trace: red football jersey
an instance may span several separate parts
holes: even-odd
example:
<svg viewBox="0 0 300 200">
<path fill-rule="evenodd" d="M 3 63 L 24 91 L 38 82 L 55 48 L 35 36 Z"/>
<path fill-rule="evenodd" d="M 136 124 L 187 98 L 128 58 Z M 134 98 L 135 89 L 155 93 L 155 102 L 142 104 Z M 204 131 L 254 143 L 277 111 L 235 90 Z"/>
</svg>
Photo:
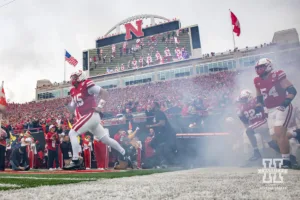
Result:
<svg viewBox="0 0 300 200">
<path fill-rule="evenodd" d="M 280 106 L 285 99 L 286 97 L 286 93 L 285 89 L 281 88 L 280 81 L 286 78 L 286 75 L 284 71 L 280 70 L 276 71 L 274 71 L 270 73 L 269 74 L 266 78 L 267 79 L 263 79 L 260 77 L 256 77 L 254 80 L 255 87 L 260 90 L 262 95 L 263 95 L 265 105 L 268 109 Z"/>
<path fill-rule="evenodd" d="M 249 103 L 241 104 L 238 109 L 238 114 L 240 117 L 244 117 L 248 119 L 249 121 L 249 125 L 251 125 L 257 122 L 265 119 L 266 118 L 266 114 L 261 112 L 262 113 L 259 113 L 255 114 L 255 110 L 256 104 L 257 104 L 256 99 L 253 99 L 248 102 Z"/>
<path fill-rule="evenodd" d="M 94 86 L 96 86 L 95 85 L 92 80 L 88 80 L 90 79 L 83 81 L 76 87 L 78 88 L 73 87 L 70 91 L 70 94 L 72 98 L 76 105 L 76 108 L 80 115 L 82 116 L 90 113 L 94 111 L 94 109 L 97 105 L 96 106 L 96 101 L 94 95 L 90 95 L 88 92 L 88 89 Z"/>
</svg>

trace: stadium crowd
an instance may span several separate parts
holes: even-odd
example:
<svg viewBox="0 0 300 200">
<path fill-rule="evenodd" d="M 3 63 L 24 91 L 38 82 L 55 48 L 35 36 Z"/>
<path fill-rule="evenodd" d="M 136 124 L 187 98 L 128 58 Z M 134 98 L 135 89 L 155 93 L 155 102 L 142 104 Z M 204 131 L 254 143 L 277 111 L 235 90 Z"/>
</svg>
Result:
<svg viewBox="0 0 300 200">
<path fill-rule="evenodd" d="M 239 90 L 235 81 L 244 76 L 238 74 L 248 73 L 246 69 L 242 72 L 236 71 L 223 71 L 200 76 L 178 78 L 174 80 L 167 80 L 158 82 L 154 82 L 122 88 L 109 89 L 109 100 L 105 107 L 105 113 L 115 117 L 121 113 L 129 118 L 134 113 L 145 113 L 147 117 L 151 116 L 151 109 L 148 108 L 155 102 L 159 102 L 161 111 L 162 110 L 167 112 L 175 107 L 179 108 L 182 116 L 192 115 L 193 116 L 201 114 L 209 110 L 213 111 L 225 107 L 226 104 L 234 101 L 235 97 L 234 89 Z M 65 107 L 66 102 L 70 101 L 69 97 L 37 102 L 31 102 L 23 104 L 10 103 L 3 121 L 2 126 L 4 126 L 13 133 L 19 135 L 19 139 L 24 137 L 28 134 L 27 130 L 34 131 L 41 128 L 46 136 L 51 130 L 53 123 L 56 127 L 55 131 L 57 136 L 50 138 L 48 146 L 55 138 L 56 144 L 56 148 L 62 150 L 62 144 L 70 150 L 70 145 L 68 137 L 63 134 L 68 132 L 69 127 L 68 120 L 73 123 L 69 113 Z M 143 151 L 143 157 L 151 158 L 155 153 L 150 144 L 153 139 L 153 130 L 148 128 L 148 132 L 145 138 L 134 137 L 133 144 L 127 145 L 132 142 L 128 138 L 131 133 L 126 129 L 113 132 L 115 139 L 119 142 L 125 141 L 125 144 L 130 150 L 134 143 L 137 147 L 140 141 L 145 148 Z M 54 157 L 49 155 L 49 148 L 39 146 L 39 141 L 35 140 L 33 149 L 32 153 L 27 156 L 35 161 L 29 167 L 45 167 L 51 169 L 52 164 L 49 165 L 48 160 L 54 161 Z M 93 148 L 102 148 L 90 142 L 94 142 L 89 138 L 81 138 L 82 151 L 89 149 L 94 155 Z M 62 155 L 59 160 L 63 159 L 65 163 L 70 161 L 69 150 L 64 153 L 62 152 L 57 155 Z M 14 149 L 12 144 L 8 143 L 7 150 Z M 138 151 L 132 151 L 138 159 Z M 109 158 L 113 160 L 117 158 L 110 155 Z M 133 118 L 123 121 L 128 123 Z M 62 167 L 62 164 L 58 167 L 55 159 L 56 168 Z M 285 70 L 289 72 L 290 66 Z M 293 62 L 288 64 L 293 67 Z M 105 165 L 102 162 L 100 168 Z M 152 123 L 147 120 L 146 124 Z M 125 137 L 127 140 L 119 139 Z M 150 163 L 151 167 L 154 164 Z M 91 160 L 85 161 L 90 162 Z"/>
<path fill-rule="evenodd" d="M 239 72 L 227 71 L 214 73 L 209 75 L 179 78 L 175 80 L 169 80 L 122 88 L 109 89 L 109 100 L 106 105 L 104 114 L 115 117 L 122 113 L 126 118 L 121 122 L 127 124 L 132 121 L 132 113 L 145 113 L 146 117 L 153 118 L 155 111 L 150 108 L 154 102 L 159 102 L 160 110 L 165 111 L 171 110 L 176 107 L 180 115 L 185 116 L 190 115 L 196 118 L 201 114 L 209 109 L 217 109 L 222 107 L 233 98 L 231 91 L 234 85 L 235 76 Z M 66 163 L 70 161 L 69 150 L 63 151 L 63 146 L 67 146 L 70 151 L 70 144 L 67 135 L 71 124 L 77 120 L 71 118 L 69 113 L 65 106 L 66 102 L 70 101 L 69 97 L 37 102 L 30 102 L 22 104 L 10 103 L 6 112 L 5 119 L 1 124 L 13 135 L 9 138 L 13 141 L 7 143 L 7 155 L 14 155 L 19 154 L 19 151 L 14 152 L 15 149 L 22 144 L 22 138 L 31 137 L 33 141 L 32 145 L 26 150 L 29 164 L 28 169 L 33 167 L 38 168 L 45 167 L 51 170 L 55 168 L 63 168 L 62 164 L 58 165 L 57 163 Z M 139 144 L 147 146 L 143 153 L 143 158 L 149 158 L 143 161 L 152 160 L 146 163 L 146 167 L 156 165 L 158 159 L 150 144 L 153 138 L 153 129 L 146 133 L 145 138 L 139 138 L 134 135 L 138 129 L 135 124 L 136 131 L 132 132 L 132 126 L 127 132 L 126 128 L 113 133 L 116 140 L 132 152 L 133 156 L 138 160 L 136 165 L 141 167 Z M 89 138 L 81 137 L 82 153 L 86 162 L 91 162 L 92 160 L 87 160 L 90 156 L 83 155 L 87 149 L 93 156 L 93 160 L 97 160 L 96 155 L 93 150 L 95 148 L 104 148 L 96 141 Z M 39 145 L 39 141 L 30 136 L 31 132 L 43 132 L 45 137 L 45 148 Z M 113 154 L 109 156 L 110 163 L 114 163 L 116 156 Z M 104 164 L 101 161 L 97 168 L 103 168 Z M 153 124 L 153 121 L 147 119 L 146 124 Z M 7 156 L 6 165 L 8 168 L 9 158 Z M 56 157 L 56 151 L 60 157 Z M 16 135 L 18 139 L 13 140 Z M 84 165 L 91 167 L 91 164 Z M 88 139 L 90 143 L 85 143 Z M 56 164 L 52 168 L 52 163 Z M 14 166 L 13 168 L 19 169 Z M 104 160 L 99 158 L 98 160 Z"/>
<path fill-rule="evenodd" d="M 110 113 L 113 117 L 121 113 L 125 114 L 126 108 L 132 113 L 143 112 L 148 108 L 146 107 L 156 101 L 160 102 L 162 111 L 165 111 L 173 107 L 179 107 L 182 111 L 182 115 L 188 115 L 189 111 L 193 110 L 194 103 L 197 102 L 198 110 L 205 110 L 209 108 L 219 108 L 231 99 L 233 99 L 233 93 L 231 91 L 234 85 L 235 76 L 236 76 L 238 72 L 228 71 L 225 72 L 219 72 L 208 75 L 192 77 L 193 78 L 187 77 L 174 80 L 169 80 L 152 83 L 148 83 L 141 85 L 122 88 L 109 89 L 109 97 L 110 101 L 106 103 L 105 113 Z M 68 98 L 61 98 L 38 102 L 31 102 L 22 104 L 12 103 L 9 104 L 4 122 L 12 128 L 16 134 L 18 133 L 23 129 L 45 128 L 46 125 L 55 122 L 67 127 L 70 114 L 64 106 Z"/>
</svg>

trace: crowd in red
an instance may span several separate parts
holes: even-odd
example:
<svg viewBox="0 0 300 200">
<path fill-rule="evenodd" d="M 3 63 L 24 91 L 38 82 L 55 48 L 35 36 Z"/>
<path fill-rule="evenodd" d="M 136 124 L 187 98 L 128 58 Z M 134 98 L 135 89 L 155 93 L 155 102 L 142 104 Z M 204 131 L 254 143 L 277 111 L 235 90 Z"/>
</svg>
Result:
<svg viewBox="0 0 300 200">
<path fill-rule="evenodd" d="M 28 129 L 43 128 L 48 124 L 49 125 L 54 122 L 56 123 L 62 121 L 64 125 L 67 125 L 67 120 L 65 120 L 69 117 L 69 113 L 64 106 L 64 102 L 66 101 L 66 98 L 61 98 L 59 99 L 55 99 L 47 101 L 35 102 L 23 103 L 25 104 L 12 103 L 8 104 L 5 117 L 3 123 L 8 123 L 15 131 L 17 133 L 24 129 Z"/>
<path fill-rule="evenodd" d="M 237 72 L 228 72 L 222 72 L 190 78 L 188 77 L 174 80 L 170 80 L 153 83 L 149 83 L 132 87 L 120 88 L 110 90 L 110 100 L 106 106 L 107 111 L 113 112 L 113 114 L 118 114 L 123 108 L 128 107 L 128 102 L 132 102 L 132 104 L 136 104 L 136 106 L 132 105 L 137 112 L 140 112 L 146 110 L 147 106 L 155 101 L 161 102 L 162 111 L 171 107 L 176 106 L 182 107 L 186 104 L 190 103 L 192 100 L 201 99 L 205 107 L 216 107 L 226 94 L 229 98 L 229 91 L 234 87 L 234 78 Z"/>
<path fill-rule="evenodd" d="M 163 110 L 176 106 L 183 109 L 182 114 L 187 114 L 186 109 L 189 104 L 194 100 L 201 100 L 203 109 L 210 107 L 218 107 L 224 100 L 232 98 L 232 92 L 228 92 L 234 87 L 236 72 L 228 71 L 224 72 L 220 72 L 208 75 L 204 75 L 191 78 L 187 77 L 146 84 L 135 86 L 131 86 L 123 88 L 109 89 L 109 100 L 106 105 L 105 112 L 109 112 L 114 115 L 124 112 L 124 108 L 129 108 L 133 112 L 142 112 L 155 101 L 160 102 Z M 61 98 L 39 102 L 32 102 L 21 104 L 13 103 L 9 104 L 5 118 L 10 125 L 16 130 L 41 127 L 46 124 L 54 123 L 53 121 L 62 121 L 62 124 L 67 125 L 67 119 L 69 118 L 69 114 L 67 110 L 64 106 L 67 98 Z"/>
</svg>

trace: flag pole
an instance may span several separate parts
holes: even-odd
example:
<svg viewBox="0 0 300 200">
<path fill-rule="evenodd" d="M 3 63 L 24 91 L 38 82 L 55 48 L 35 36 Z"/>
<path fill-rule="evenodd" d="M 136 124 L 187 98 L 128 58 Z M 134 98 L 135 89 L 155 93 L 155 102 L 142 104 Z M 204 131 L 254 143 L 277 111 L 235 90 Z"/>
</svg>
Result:
<svg viewBox="0 0 300 200">
<path fill-rule="evenodd" d="M 231 11 L 229 8 L 230 16 L 230 25 L 233 39 L 233 48 L 234 46 L 233 50 L 235 50 L 236 46 L 235 45 L 235 40 L 234 33 L 232 27 L 232 22 L 231 15 Z"/>
<path fill-rule="evenodd" d="M 66 69 L 65 62 L 66 64 L 65 60 L 66 54 L 66 49 L 64 52 L 64 82 L 66 82 Z"/>
<path fill-rule="evenodd" d="M 0 129 L 2 129 L 2 112 L 0 112 Z M 2 90 L 4 86 L 4 81 L 2 81 L 1 90 Z M 1 92 L 3 91 L 0 91 L 0 93 Z"/>
</svg>

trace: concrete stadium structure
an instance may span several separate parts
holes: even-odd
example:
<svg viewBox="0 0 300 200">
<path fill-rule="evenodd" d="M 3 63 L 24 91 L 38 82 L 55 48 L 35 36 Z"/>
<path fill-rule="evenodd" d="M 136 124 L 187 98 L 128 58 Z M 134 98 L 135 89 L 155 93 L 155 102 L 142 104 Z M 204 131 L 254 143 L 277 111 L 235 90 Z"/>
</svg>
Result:
<svg viewBox="0 0 300 200">
<path fill-rule="evenodd" d="M 300 53 L 299 37 L 295 28 L 276 32 L 275 31 L 272 42 L 263 44 L 253 47 L 247 47 L 240 49 L 230 50 L 226 52 L 205 54 L 200 56 L 199 55 L 193 56 L 185 60 L 179 60 L 163 64 L 158 64 L 136 69 L 131 69 L 121 72 L 112 73 L 88 77 L 91 79 L 98 85 L 107 89 L 147 83 L 152 82 L 169 80 L 178 78 L 198 76 L 225 70 L 243 70 L 253 66 L 257 60 L 263 57 L 267 57 L 271 59 L 276 63 L 280 63 L 281 57 L 285 55 L 296 55 L 290 57 L 299 57 Z M 68 82 L 52 83 L 48 80 L 38 80 L 36 87 L 36 100 L 39 101 L 41 100 L 68 97 L 71 86 Z M 106 34 L 103 39 L 111 36 L 109 35 L 113 30 L 120 31 L 120 26 L 133 20 L 146 18 L 150 18 L 152 23 L 154 23 L 154 18 L 157 18 L 161 20 L 167 20 L 167 19 L 159 16 L 149 15 L 138 15 L 124 20 L 116 25 L 110 30 Z M 112 34 L 112 38 L 118 34 Z M 88 68 L 85 74 L 89 74 Z"/>
</svg>

